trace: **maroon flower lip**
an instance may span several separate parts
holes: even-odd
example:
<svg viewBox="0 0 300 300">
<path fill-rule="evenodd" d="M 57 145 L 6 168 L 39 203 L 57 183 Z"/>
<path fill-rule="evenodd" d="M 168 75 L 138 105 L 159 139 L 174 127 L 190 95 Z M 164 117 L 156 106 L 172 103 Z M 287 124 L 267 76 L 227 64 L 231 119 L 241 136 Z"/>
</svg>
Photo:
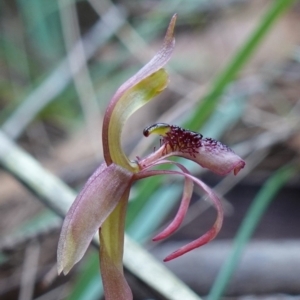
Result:
<svg viewBox="0 0 300 300">
<path fill-rule="evenodd" d="M 174 156 L 180 156 L 194 161 L 205 168 L 220 175 L 225 175 L 233 171 L 234 175 L 237 175 L 240 170 L 245 167 L 245 162 L 237 155 L 234 152 L 231 148 L 212 138 L 206 137 L 199 133 L 185 129 L 175 125 L 171 125 L 164 123 L 156 123 L 144 129 L 143 134 L 147 137 L 153 133 L 159 134 L 161 137 L 160 141 L 161 151 L 160 155 L 165 157 Z M 150 162 L 146 160 L 138 162 L 143 169 Z"/>
</svg>

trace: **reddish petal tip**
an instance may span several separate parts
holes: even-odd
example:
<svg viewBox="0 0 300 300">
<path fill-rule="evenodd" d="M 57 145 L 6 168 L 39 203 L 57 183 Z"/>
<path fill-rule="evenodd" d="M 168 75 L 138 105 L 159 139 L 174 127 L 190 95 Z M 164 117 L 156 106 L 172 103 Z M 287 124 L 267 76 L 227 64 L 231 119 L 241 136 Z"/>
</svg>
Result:
<svg viewBox="0 0 300 300">
<path fill-rule="evenodd" d="M 171 261 L 172 260 L 184 254 L 185 253 L 178 253 L 178 251 L 176 251 L 174 252 L 169 255 L 164 259 L 162 260 L 165 262 Z"/>
<path fill-rule="evenodd" d="M 242 160 L 241 160 L 236 167 L 235 167 L 233 171 L 234 171 L 234 175 L 237 175 L 241 169 L 243 169 L 245 166 L 245 162 Z"/>
<path fill-rule="evenodd" d="M 206 244 L 215 238 L 220 229 L 222 224 L 222 220 L 221 219 L 217 219 L 213 227 L 203 235 L 199 238 L 191 242 L 175 251 L 166 257 L 163 261 L 166 262 L 176 258 L 190 251 L 200 247 Z"/>
<path fill-rule="evenodd" d="M 153 239 L 151 240 L 155 242 L 160 240 L 164 238 L 160 236 L 160 234 L 156 236 L 152 238 Z"/>
</svg>

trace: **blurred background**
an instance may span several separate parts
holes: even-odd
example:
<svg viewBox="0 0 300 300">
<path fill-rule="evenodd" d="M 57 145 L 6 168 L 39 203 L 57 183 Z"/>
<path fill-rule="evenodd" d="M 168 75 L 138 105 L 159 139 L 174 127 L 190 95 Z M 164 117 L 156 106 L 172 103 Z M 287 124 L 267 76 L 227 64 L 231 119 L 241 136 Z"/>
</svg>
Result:
<svg viewBox="0 0 300 300">
<path fill-rule="evenodd" d="M 170 76 L 169 88 L 132 117 L 124 129 L 123 140 L 124 150 L 133 159 L 150 153 L 160 144 L 156 137 L 145 139 L 142 134 L 143 128 L 159 121 L 183 126 L 219 140 L 228 145 L 246 161 L 246 167 L 236 176 L 221 177 L 201 169 L 195 164 L 185 164 L 189 169 L 217 192 L 222 199 L 225 211 L 224 226 L 215 241 L 165 265 L 200 297 L 214 299 L 300 299 L 300 206 L 299 165 L 300 137 L 300 2 L 288 0 L 147 0 L 143 1 L 75 0 L 1 0 L 0 8 L 0 148 L 4 149 L 10 143 L 28 153 L 46 169 L 77 191 L 102 161 L 101 129 L 103 116 L 108 102 L 118 87 L 144 65 L 160 47 L 171 16 L 177 11 L 178 17 L 175 31 L 176 49 L 166 68 Z M 50 210 L 36 191 L 17 175 L 15 169 L 34 178 L 34 171 L 16 161 L 8 163 L 9 152 L 0 150 L 0 299 L 32 299 L 102 299 L 102 290 L 99 278 L 97 251 L 91 247 L 83 261 L 66 276 L 56 276 L 56 250 L 62 219 Z M 127 234 L 140 243 L 160 261 L 181 245 L 200 236 L 213 224 L 216 214 L 209 202 L 202 199 L 200 191 L 196 190 L 188 213 L 181 229 L 163 244 L 150 241 L 155 232 L 165 226 L 176 212 L 183 182 L 176 178 L 160 177 L 134 185 L 128 210 Z M 135 299 L 174 299 L 142 281 L 134 272 L 125 271 Z M 62 195 L 55 195 L 54 200 L 60 205 Z"/>
</svg>

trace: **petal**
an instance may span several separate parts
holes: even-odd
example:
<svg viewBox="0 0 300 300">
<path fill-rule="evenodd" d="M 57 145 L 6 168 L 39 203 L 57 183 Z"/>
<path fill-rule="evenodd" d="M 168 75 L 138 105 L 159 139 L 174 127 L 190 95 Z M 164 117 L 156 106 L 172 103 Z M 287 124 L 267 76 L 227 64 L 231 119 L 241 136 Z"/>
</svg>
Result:
<svg viewBox="0 0 300 300">
<path fill-rule="evenodd" d="M 160 233 L 153 238 L 153 241 L 156 241 L 164 239 L 168 237 L 172 234 L 180 227 L 187 212 L 190 202 L 192 196 L 193 190 L 194 185 L 192 180 L 190 178 L 186 177 L 185 178 L 184 189 L 181 201 L 180 206 L 176 215 L 172 222 Z M 169 163 L 177 166 L 182 169 L 183 172 L 189 173 L 188 171 L 185 167 L 178 163 L 170 161 Z M 166 161 L 165 162 L 161 162 L 161 163 L 165 163 Z"/>
<path fill-rule="evenodd" d="M 175 41 L 173 36 L 173 32 L 176 20 L 176 15 L 174 15 L 169 25 L 164 41 L 162 49 L 155 55 L 151 61 L 147 64 L 138 72 L 121 86 L 117 91 L 111 100 L 105 114 L 102 133 L 104 157 L 107 164 L 108 165 L 113 162 L 122 166 L 132 171 L 138 171 L 138 166 L 134 163 L 129 161 L 125 154 L 123 153 L 121 145 L 121 135 L 124 123 L 134 112 L 145 104 L 154 97 L 160 93 L 166 88 L 168 81 L 168 77 L 166 72 L 161 68 L 169 61 L 175 45 Z"/>
<path fill-rule="evenodd" d="M 222 144 L 222 143 L 211 138 L 205 138 L 199 133 L 187 130 L 177 126 L 164 123 L 159 123 L 148 127 L 144 131 L 144 135 L 149 136 L 152 132 L 162 136 L 161 147 L 151 155 L 145 159 L 139 162 L 141 168 L 143 169 L 161 159 L 172 156 L 179 156 L 194 161 L 204 168 L 206 168 L 220 175 L 225 175 L 233 171 L 235 176 L 245 165 L 245 162 L 227 146 Z"/>
<path fill-rule="evenodd" d="M 200 180 L 188 173 L 170 170 L 159 170 L 149 171 L 141 171 L 139 174 L 135 175 L 135 179 L 137 180 L 148 177 L 158 175 L 169 174 L 180 175 L 191 179 L 195 183 L 207 194 L 209 198 L 213 203 L 217 211 L 217 217 L 215 222 L 211 228 L 203 235 L 197 239 L 180 248 L 165 258 L 164 261 L 168 261 L 178 257 L 209 242 L 216 237 L 222 226 L 223 220 L 223 209 L 220 200 L 213 190 Z M 169 161 L 165 161 L 163 162 L 170 163 Z"/>
<path fill-rule="evenodd" d="M 125 169 L 114 164 L 107 167 L 106 164 L 102 164 L 94 173 L 87 182 L 80 194 L 76 198 L 66 216 L 63 224 L 58 246 L 57 256 L 58 262 L 58 272 L 67 274 L 74 265 L 81 259 L 88 247 L 95 234 L 104 221 L 117 205 L 126 189 L 130 186 L 131 180 L 133 174 Z"/>
<path fill-rule="evenodd" d="M 222 143 L 211 138 L 202 139 L 201 147 L 199 147 L 199 152 L 192 156 L 187 153 L 182 153 L 180 156 L 187 158 L 196 162 L 204 168 L 206 168 L 220 175 L 225 175 L 233 171 L 236 176 L 240 170 L 245 167 L 245 162 L 236 154 L 228 147 L 222 144 Z"/>
<path fill-rule="evenodd" d="M 129 193 L 129 189 L 127 189 L 123 195 L 121 200 L 114 210 L 105 221 L 99 231 L 100 235 L 100 266 L 105 295 L 105 300 L 132 300 L 133 298 L 130 288 L 123 274 L 123 264 L 122 260 L 123 258 L 124 236 L 125 219 Z"/>
</svg>

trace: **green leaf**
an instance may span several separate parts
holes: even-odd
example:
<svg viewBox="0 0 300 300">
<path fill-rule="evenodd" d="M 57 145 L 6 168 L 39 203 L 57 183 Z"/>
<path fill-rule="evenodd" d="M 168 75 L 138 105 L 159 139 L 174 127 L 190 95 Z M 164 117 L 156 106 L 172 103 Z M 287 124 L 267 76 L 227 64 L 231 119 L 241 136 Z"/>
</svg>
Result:
<svg viewBox="0 0 300 300">
<path fill-rule="evenodd" d="M 247 40 L 237 52 L 229 63 L 214 81 L 210 90 L 195 110 L 192 117 L 185 123 L 183 127 L 195 130 L 197 130 L 202 127 L 214 110 L 220 101 L 220 97 L 228 85 L 230 83 L 235 79 L 239 72 L 251 58 L 269 31 L 282 14 L 290 7 L 294 0 L 274 0 L 272 6 L 262 18 L 256 29 L 255 29 Z"/>
<path fill-rule="evenodd" d="M 222 295 L 238 263 L 244 249 L 251 236 L 269 205 L 283 186 L 295 175 L 298 170 L 294 165 L 288 165 L 280 169 L 271 176 L 260 190 L 256 196 L 246 215 L 246 216 L 241 225 L 235 238 L 233 249 L 231 253 L 222 267 L 212 288 L 208 298 L 210 300 L 218 300 Z"/>
<path fill-rule="evenodd" d="M 72 285 L 72 289 L 71 292 L 67 298 L 69 300 L 95 300 L 99 299 L 100 295 L 103 294 L 103 287 L 100 280 L 99 281 L 100 276 L 99 271 L 99 256 L 97 252 L 93 250 L 85 260 L 84 266 L 79 274 L 76 279 L 76 284 Z"/>
</svg>

